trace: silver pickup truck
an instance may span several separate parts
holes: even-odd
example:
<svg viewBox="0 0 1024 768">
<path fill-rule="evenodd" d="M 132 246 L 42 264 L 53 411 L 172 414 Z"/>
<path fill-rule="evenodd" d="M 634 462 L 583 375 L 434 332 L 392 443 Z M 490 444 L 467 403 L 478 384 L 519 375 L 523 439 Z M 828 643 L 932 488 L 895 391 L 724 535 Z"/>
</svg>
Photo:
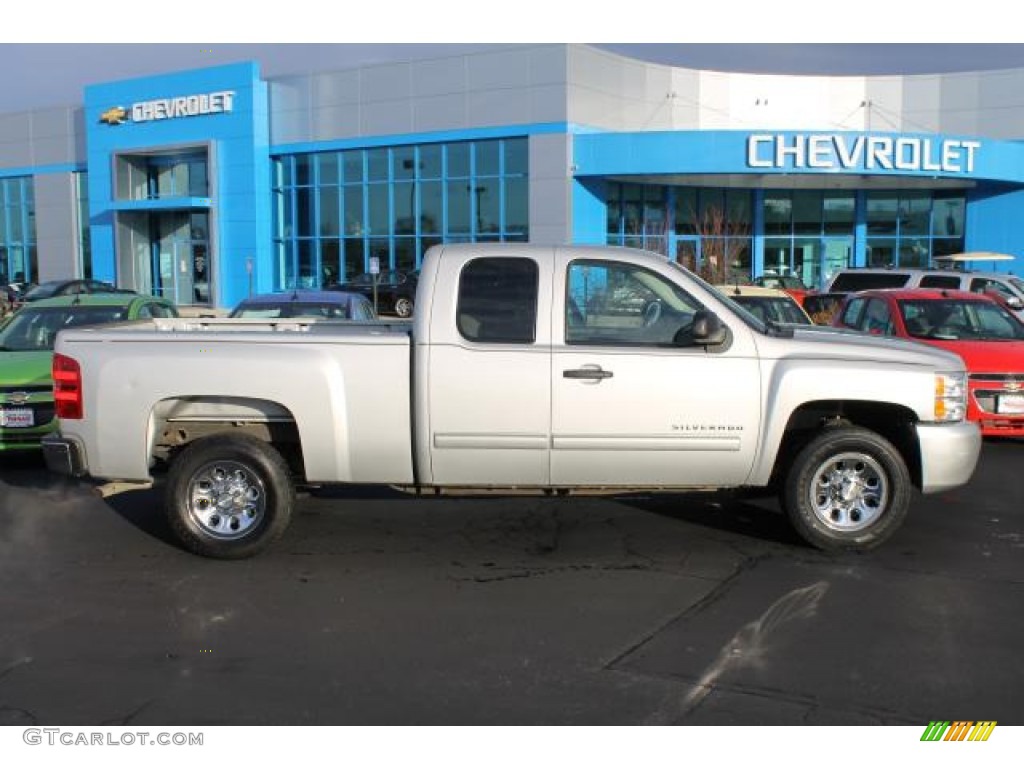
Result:
<svg viewBox="0 0 1024 768">
<path fill-rule="evenodd" d="M 409 489 L 529 489 L 545 492 L 743 488 L 776 492 L 794 527 L 810 544 L 825 549 L 866 549 L 885 541 L 903 523 L 915 488 L 929 494 L 967 483 L 977 462 L 981 441 L 977 426 L 965 420 L 966 374 L 959 357 L 913 343 L 828 329 L 765 325 L 694 275 L 654 254 L 618 248 L 480 244 L 433 247 L 423 261 L 412 326 L 296 320 L 165 319 L 60 332 L 52 369 L 60 430 L 43 445 L 48 467 L 63 474 L 143 482 L 165 472 L 165 506 L 172 528 L 189 550 L 211 557 L 240 558 L 260 552 L 282 533 L 291 518 L 297 485 L 382 483 Z"/>
</svg>

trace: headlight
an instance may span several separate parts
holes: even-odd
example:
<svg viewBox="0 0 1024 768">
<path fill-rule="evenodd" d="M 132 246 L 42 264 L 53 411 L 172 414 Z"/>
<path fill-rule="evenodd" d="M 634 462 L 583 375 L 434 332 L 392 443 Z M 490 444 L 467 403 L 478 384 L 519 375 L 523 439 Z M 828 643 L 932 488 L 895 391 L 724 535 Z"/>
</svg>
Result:
<svg viewBox="0 0 1024 768">
<path fill-rule="evenodd" d="M 937 373 L 935 377 L 935 387 L 934 410 L 935 420 L 941 422 L 954 422 L 961 421 L 965 418 L 966 412 L 967 378 L 965 373 Z"/>
</svg>

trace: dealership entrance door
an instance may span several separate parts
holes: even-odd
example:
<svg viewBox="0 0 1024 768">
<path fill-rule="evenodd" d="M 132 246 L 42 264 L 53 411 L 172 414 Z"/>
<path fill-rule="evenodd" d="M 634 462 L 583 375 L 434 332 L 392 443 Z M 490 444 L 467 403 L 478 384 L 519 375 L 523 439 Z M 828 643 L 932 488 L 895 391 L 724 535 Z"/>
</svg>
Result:
<svg viewBox="0 0 1024 768">
<path fill-rule="evenodd" d="M 182 210 L 163 210 L 146 212 L 122 212 L 118 215 L 119 261 L 119 274 L 127 278 L 121 282 L 138 291 L 164 297 L 180 306 L 210 305 L 212 269 L 209 238 L 210 213 L 206 211 Z"/>
</svg>

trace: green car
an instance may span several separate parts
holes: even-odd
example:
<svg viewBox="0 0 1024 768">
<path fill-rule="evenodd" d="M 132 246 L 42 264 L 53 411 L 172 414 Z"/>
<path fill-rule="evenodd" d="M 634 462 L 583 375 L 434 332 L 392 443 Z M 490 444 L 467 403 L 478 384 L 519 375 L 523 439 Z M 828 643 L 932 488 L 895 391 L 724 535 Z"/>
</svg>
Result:
<svg viewBox="0 0 1024 768">
<path fill-rule="evenodd" d="M 39 449 L 41 438 L 56 429 L 51 372 L 53 349 L 58 331 L 65 328 L 157 317 L 178 317 L 178 312 L 172 303 L 158 297 L 124 293 L 114 294 L 84 294 L 41 300 L 25 306 L 0 323 L 0 451 Z"/>
</svg>

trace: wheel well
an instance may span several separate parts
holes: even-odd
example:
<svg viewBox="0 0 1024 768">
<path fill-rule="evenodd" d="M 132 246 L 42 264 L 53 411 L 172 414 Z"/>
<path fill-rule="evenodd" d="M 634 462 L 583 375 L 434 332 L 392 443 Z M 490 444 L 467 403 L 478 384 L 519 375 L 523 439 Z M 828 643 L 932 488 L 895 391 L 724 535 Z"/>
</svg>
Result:
<svg viewBox="0 0 1024 768">
<path fill-rule="evenodd" d="M 190 396 L 163 400 L 154 407 L 151 417 L 150 455 L 154 465 L 166 464 L 186 446 L 200 438 L 216 434 L 247 434 L 270 444 L 282 455 L 293 475 L 301 478 L 306 473 L 298 427 L 291 412 L 281 404 L 256 399 Z"/>
<path fill-rule="evenodd" d="M 915 485 L 920 489 L 922 481 L 920 451 L 914 427 L 917 420 L 916 414 L 910 409 L 899 404 L 864 401 L 837 400 L 833 401 L 819 401 L 803 404 L 790 415 L 778 453 L 772 475 L 773 486 L 783 477 L 802 448 L 819 432 L 832 426 L 853 425 L 868 429 L 887 439 L 900 453 Z"/>
</svg>

